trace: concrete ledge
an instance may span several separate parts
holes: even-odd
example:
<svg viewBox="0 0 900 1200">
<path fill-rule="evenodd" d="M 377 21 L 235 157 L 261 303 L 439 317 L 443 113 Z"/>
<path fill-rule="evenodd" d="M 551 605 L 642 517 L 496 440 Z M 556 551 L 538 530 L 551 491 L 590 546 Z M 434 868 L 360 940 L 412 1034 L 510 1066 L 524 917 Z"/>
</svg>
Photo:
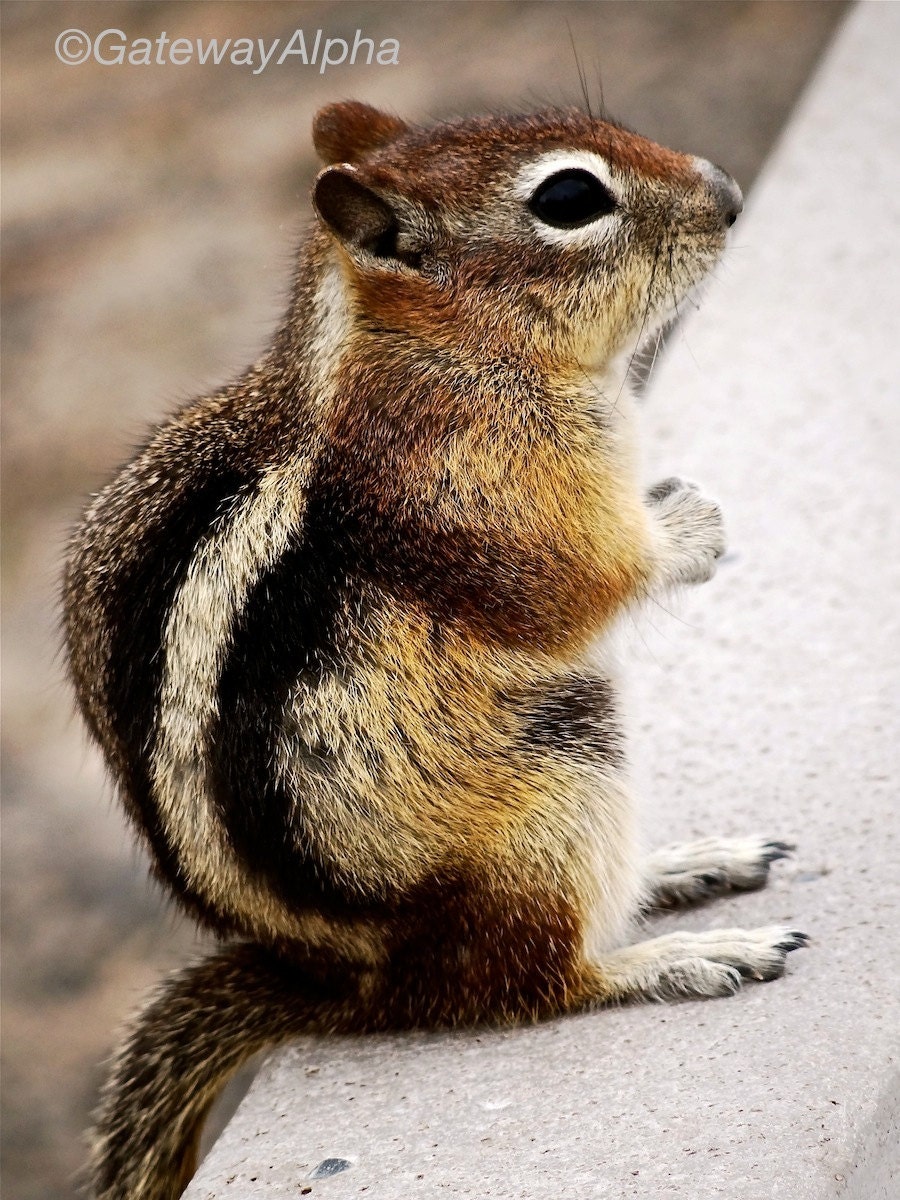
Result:
<svg viewBox="0 0 900 1200">
<path fill-rule="evenodd" d="M 272 1057 L 186 1194 L 189 1200 L 313 1196 L 378 1200 L 452 1196 L 498 1200 L 693 1197 L 885 1200 L 897 1194 L 900 1027 L 900 845 L 897 810 L 900 583 L 897 566 L 900 445 L 895 381 L 900 177 L 896 53 L 900 40 L 900 5 L 865 3 L 852 12 L 736 227 L 736 246 L 701 314 L 679 333 L 654 381 L 647 416 L 652 478 L 676 472 L 697 478 L 723 500 L 733 548 L 715 582 L 685 598 L 677 620 L 660 610 L 649 616 L 634 674 L 635 745 L 650 842 L 757 831 L 799 841 L 797 861 L 777 866 L 769 889 L 653 924 L 659 929 L 788 922 L 813 934 L 814 947 L 792 956 L 786 978 L 725 1000 L 609 1011 L 501 1033 L 311 1040 Z M 331 1177 L 319 1164 L 336 1158 L 350 1165 Z"/>
</svg>

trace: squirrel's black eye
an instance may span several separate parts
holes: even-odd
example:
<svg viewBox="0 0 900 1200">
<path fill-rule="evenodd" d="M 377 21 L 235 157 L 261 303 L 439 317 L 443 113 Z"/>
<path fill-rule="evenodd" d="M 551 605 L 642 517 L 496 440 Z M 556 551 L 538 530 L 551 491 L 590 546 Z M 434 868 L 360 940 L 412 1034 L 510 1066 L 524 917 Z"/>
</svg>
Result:
<svg viewBox="0 0 900 1200">
<path fill-rule="evenodd" d="M 530 210 L 544 223 L 559 228 L 573 228 L 587 224 L 600 217 L 611 213 L 617 206 L 614 198 L 606 186 L 586 169 L 569 169 L 560 171 L 544 180 L 534 193 L 529 203 Z"/>
</svg>

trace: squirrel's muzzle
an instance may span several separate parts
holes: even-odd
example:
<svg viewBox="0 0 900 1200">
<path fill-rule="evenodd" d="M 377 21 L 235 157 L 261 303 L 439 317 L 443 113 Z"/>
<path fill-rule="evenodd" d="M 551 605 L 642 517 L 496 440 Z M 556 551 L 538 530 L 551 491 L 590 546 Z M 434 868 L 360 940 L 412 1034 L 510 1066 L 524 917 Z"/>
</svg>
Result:
<svg viewBox="0 0 900 1200">
<path fill-rule="evenodd" d="M 732 226 L 743 209 L 743 195 L 736 181 L 722 168 L 702 158 L 696 157 L 694 162 L 719 215 L 724 229 Z"/>
<path fill-rule="evenodd" d="M 743 209 L 743 196 L 741 190 L 733 178 L 721 168 L 715 165 L 711 165 L 711 171 L 706 175 L 707 181 L 715 199 L 725 225 L 729 227 L 733 225 Z"/>
</svg>

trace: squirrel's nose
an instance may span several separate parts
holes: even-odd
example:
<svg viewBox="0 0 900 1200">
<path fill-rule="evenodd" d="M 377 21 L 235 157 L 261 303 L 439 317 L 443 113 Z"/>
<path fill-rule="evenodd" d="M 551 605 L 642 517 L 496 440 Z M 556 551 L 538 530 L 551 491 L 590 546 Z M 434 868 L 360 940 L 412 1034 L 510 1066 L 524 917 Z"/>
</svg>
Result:
<svg viewBox="0 0 900 1200">
<path fill-rule="evenodd" d="M 726 226 L 732 226 L 743 209 L 743 195 L 738 185 L 732 177 L 720 167 L 710 163 L 709 169 L 704 173 L 709 187 L 714 197 L 724 222 Z"/>
</svg>

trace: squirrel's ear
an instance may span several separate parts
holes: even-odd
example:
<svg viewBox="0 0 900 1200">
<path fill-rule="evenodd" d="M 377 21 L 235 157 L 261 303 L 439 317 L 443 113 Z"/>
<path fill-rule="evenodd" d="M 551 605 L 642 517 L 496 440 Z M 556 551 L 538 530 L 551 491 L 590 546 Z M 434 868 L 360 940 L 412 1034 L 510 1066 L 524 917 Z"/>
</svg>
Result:
<svg viewBox="0 0 900 1200">
<path fill-rule="evenodd" d="M 398 223 L 394 211 L 384 199 L 359 179 L 355 168 L 349 164 L 328 166 L 319 174 L 314 184 L 313 199 L 318 215 L 325 224 L 349 249 L 361 250 L 379 257 L 394 257 L 396 253 Z"/>
<path fill-rule="evenodd" d="M 329 104 L 317 112 L 313 122 L 313 142 L 318 155 L 327 164 L 355 161 L 368 151 L 387 144 L 394 140 L 409 128 L 404 121 L 357 100 Z"/>
</svg>

